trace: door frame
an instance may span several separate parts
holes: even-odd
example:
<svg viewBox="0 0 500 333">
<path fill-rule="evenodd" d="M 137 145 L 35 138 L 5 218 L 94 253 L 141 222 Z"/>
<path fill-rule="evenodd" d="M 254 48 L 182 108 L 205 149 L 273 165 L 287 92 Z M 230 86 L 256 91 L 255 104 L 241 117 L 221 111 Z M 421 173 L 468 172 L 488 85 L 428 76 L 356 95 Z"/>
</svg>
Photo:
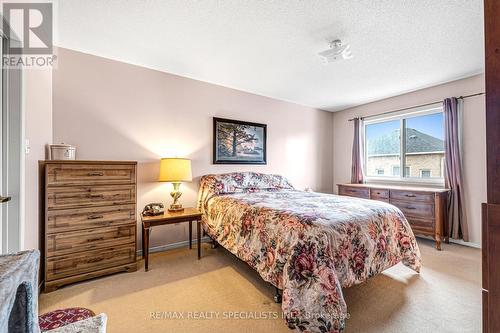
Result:
<svg viewBox="0 0 500 333">
<path fill-rule="evenodd" d="M 0 207 L 1 214 L 0 231 L 0 253 L 12 253 L 24 249 L 24 241 L 25 227 L 24 218 L 25 202 L 24 198 L 25 184 L 25 160 L 24 155 L 25 135 L 24 80 L 22 68 L 12 69 L 1 67 L 1 108 L 0 112 L 2 131 L 1 143 L 6 152 L 2 153 L 1 164 L 2 171 L 0 175 L 1 179 L 0 194 L 13 197 L 10 201 Z M 2 45 L 2 56 L 6 43 L 19 43 L 17 39 L 5 35 L 2 26 L 0 30 L 0 37 Z"/>
</svg>

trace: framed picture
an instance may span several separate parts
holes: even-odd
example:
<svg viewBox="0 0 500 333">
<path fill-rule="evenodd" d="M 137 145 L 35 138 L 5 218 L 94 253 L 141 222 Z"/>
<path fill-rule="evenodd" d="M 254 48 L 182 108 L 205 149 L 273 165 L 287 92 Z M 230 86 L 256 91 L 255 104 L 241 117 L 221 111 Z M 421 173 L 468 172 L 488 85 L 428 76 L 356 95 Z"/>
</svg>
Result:
<svg viewBox="0 0 500 333">
<path fill-rule="evenodd" d="M 266 131 L 267 126 L 264 124 L 254 123 L 213 117 L 213 164 L 266 164 Z"/>
</svg>

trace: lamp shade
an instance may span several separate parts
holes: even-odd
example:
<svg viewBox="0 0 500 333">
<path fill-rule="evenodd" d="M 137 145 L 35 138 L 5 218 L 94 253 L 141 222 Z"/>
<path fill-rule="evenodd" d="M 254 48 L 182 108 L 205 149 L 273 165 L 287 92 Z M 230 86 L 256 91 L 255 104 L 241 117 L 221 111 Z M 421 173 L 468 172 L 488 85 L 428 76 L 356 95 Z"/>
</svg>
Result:
<svg viewBox="0 0 500 333">
<path fill-rule="evenodd" d="M 159 181 L 164 182 L 179 182 L 192 181 L 191 160 L 182 158 L 162 158 L 160 162 L 160 168 Z"/>
</svg>

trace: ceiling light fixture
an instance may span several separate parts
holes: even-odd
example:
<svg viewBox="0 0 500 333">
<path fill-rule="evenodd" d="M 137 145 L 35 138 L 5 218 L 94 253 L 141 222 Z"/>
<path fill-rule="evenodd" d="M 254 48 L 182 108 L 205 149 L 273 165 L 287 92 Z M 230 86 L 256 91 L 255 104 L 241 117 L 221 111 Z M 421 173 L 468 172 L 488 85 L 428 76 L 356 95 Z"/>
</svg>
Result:
<svg viewBox="0 0 500 333">
<path fill-rule="evenodd" d="M 350 44 L 346 43 L 343 44 L 340 39 L 336 39 L 331 42 L 329 49 L 318 53 L 318 54 L 323 60 L 325 64 L 326 64 L 347 59 L 351 59 L 353 57 L 351 51 Z"/>
</svg>

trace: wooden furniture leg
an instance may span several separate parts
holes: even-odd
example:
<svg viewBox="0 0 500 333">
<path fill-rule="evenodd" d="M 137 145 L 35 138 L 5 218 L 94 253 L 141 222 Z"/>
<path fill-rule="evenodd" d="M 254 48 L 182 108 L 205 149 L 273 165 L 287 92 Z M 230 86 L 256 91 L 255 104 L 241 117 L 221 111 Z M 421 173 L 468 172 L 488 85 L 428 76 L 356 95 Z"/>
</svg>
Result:
<svg viewBox="0 0 500 333">
<path fill-rule="evenodd" d="M 198 261 L 201 257 L 201 221 L 199 220 L 197 220 L 197 236 L 198 254 Z"/>
<path fill-rule="evenodd" d="M 148 269 L 149 249 L 149 247 L 150 229 L 151 228 L 145 228 L 144 233 L 145 252 L 144 260 L 145 258 L 145 270 L 147 273 Z"/>
<path fill-rule="evenodd" d="M 441 236 L 438 234 L 436 234 L 435 237 L 435 246 L 437 250 L 441 251 Z"/>
<path fill-rule="evenodd" d="M 192 249 L 192 221 L 190 221 L 188 222 L 189 226 L 189 249 Z"/>
<path fill-rule="evenodd" d="M 144 260 L 145 256 L 145 234 L 144 225 L 142 224 L 141 230 L 142 246 L 142 257 Z"/>
</svg>

